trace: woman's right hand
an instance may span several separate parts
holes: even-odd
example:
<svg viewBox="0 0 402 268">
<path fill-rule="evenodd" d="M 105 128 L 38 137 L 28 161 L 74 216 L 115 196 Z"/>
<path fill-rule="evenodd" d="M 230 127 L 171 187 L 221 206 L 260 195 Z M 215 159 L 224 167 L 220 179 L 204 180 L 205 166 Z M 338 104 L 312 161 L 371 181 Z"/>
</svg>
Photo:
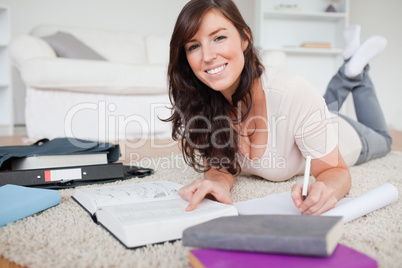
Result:
<svg viewBox="0 0 402 268">
<path fill-rule="evenodd" d="M 232 200 L 231 196 L 230 191 L 233 186 L 234 182 L 234 177 L 230 174 L 215 174 L 216 176 L 207 176 L 212 175 L 211 173 L 220 172 L 218 171 L 213 171 L 209 170 L 205 175 L 205 179 L 198 179 L 187 185 L 181 188 L 178 192 L 181 197 L 185 200 L 189 201 L 189 204 L 185 211 L 190 211 L 196 208 L 197 205 L 209 194 L 213 196 L 216 200 L 216 201 L 227 204 L 232 204 Z"/>
</svg>

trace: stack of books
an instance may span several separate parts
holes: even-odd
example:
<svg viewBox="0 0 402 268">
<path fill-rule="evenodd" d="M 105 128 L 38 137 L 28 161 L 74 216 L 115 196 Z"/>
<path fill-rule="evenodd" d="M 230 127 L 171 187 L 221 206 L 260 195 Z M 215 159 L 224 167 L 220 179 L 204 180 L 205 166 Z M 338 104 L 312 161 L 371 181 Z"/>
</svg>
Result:
<svg viewBox="0 0 402 268">
<path fill-rule="evenodd" d="M 118 145 L 105 144 L 80 140 L 75 140 L 78 144 L 74 144 L 67 138 L 58 138 L 50 141 L 45 139 L 28 146 L 10 146 L 0 147 L 0 227 L 10 223 L 37 213 L 59 204 L 61 200 L 59 192 L 51 189 L 38 189 L 34 187 L 56 189 L 74 187 L 79 185 L 108 180 L 122 179 L 124 175 L 123 165 L 114 163 L 120 154 Z"/>
<path fill-rule="evenodd" d="M 301 47 L 306 48 L 325 48 L 330 49 L 331 47 L 331 43 L 312 42 L 306 42 L 302 44 L 301 43 Z"/>
<path fill-rule="evenodd" d="M 122 163 L 108 163 L 107 158 L 107 153 L 94 153 L 92 154 L 78 154 L 52 155 L 34 156 L 16 159 L 12 161 L 12 170 L 0 172 L 0 186 L 10 184 L 46 188 L 59 188 L 72 187 L 78 184 L 106 180 L 121 179 L 125 176 Z"/>
<path fill-rule="evenodd" d="M 120 179 L 124 178 L 124 166 L 120 163 L 114 163 L 118 158 L 120 153 L 118 145 L 106 144 L 79 140 L 80 144 L 76 145 L 72 143 L 66 138 L 58 138 L 50 141 L 46 141 L 42 144 L 37 143 L 27 146 L 18 146 L 0 147 L 0 159 L 0 187 L 9 184 L 45 188 L 52 188 L 56 189 L 63 188 L 72 187 L 93 182 Z"/>
<path fill-rule="evenodd" d="M 343 233 L 343 226 L 342 217 L 334 216 L 283 215 L 245 215 L 234 217 L 222 217 L 186 229 L 183 233 L 183 245 L 198 248 L 189 251 L 189 261 L 190 265 L 197 268 L 202 267 L 377 267 L 377 261 L 353 249 L 338 243 Z"/>
</svg>

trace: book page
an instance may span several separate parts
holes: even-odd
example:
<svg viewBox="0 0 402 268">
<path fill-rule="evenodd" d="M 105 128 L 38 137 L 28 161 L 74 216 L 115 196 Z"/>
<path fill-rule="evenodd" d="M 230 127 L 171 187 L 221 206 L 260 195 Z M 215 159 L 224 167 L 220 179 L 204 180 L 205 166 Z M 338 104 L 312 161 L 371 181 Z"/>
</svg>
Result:
<svg viewBox="0 0 402 268">
<path fill-rule="evenodd" d="M 398 192 L 395 186 L 386 183 L 356 198 L 344 198 L 338 201 L 335 208 L 321 215 L 334 216 L 343 216 L 343 222 L 346 223 L 392 203 L 398 199 Z M 289 191 L 284 193 L 270 195 L 265 197 L 236 203 L 234 204 L 240 215 L 261 214 L 301 215 L 300 213 L 294 204 Z"/>
<path fill-rule="evenodd" d="M 145 202 L 128 204 L 102 208 L 96 213 L 107 214 L 114 218 L 123 225 L 146 223 L 163 222 L 171 220 L 182 220 L 206 216 L 210 217 L 216 213 L 222 216 L 225 216 L 225 211 L 227 210 L 228 215 L 237 215 L 236 209 L 231 205 L 224 204 L 206 199 L 203 199 L 199 205 L 192 211 L 184 211 L 188 205 L 188 201 L 181 199 L 173 199 L 160 202 Z M 102 217 L 97 219 L 102 223 Z"/>
<path fill-rule="evenodd" d="M 167 199 L 155 200 L 148 202 L 144 202 L 113 206 L 106 206 L 101 208 L 96 211 L 96 216 L 99 223 L 108 230 L 127 247 L 131 248 L 149 244 L 157 243 L 181 238 L 183 230 L 189 227 L 218 217 L 238 215 L 236 208 L 232 205 L 225 204 L 213 201 L 204 198 L 197 207 L 192 211 L 184 211 L 189 202 L 179 198 L 177 199 Z"/>
<path fill-rule="evenodd" d="M 137 184 L 109 186 L 90 188 L 76 190 L 74 197 L 86 207 L 95 206 L 95 209 L 90 209 L 91 212 L 97 208 L 108 206 L 124 204 L 138 202 L 142 202 L 156 200 L 161 200 L 179 198 L 178 191 L 183 185 L 166 181 L 154 181 L 156 182 L 137 183 Z"/>
</svg>

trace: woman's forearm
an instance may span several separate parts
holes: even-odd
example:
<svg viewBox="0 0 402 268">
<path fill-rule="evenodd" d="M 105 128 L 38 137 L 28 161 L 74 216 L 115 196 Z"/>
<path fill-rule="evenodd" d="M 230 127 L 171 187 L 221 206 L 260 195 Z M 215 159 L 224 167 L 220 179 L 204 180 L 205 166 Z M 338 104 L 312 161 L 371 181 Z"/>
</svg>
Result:
<svg viewBox="0 0 402 268">
<path fill-rule="evenodd" d="M 339 200 L 343 198 L 349 191 L 351 187 L 351 177 L 349 169 L 341 168 L 333 168 L 325 171 L 315 178 L 317 182 L 321 182 L 323 183 L 328 187 L 334 190 L 334 194 L 337 200 Z"/>
</svg>

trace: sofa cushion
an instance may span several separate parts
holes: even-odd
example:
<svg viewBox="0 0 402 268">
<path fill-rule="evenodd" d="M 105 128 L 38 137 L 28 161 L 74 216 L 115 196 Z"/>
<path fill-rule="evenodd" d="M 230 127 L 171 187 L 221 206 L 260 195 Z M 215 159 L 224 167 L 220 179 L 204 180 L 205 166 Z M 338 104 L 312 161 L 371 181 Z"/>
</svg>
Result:
<svg viewBox="0 0 402 268">
<path fill-rule="evenodd" d="M 9 47 L 9 51 L 13 65 L 20 69 L 24 61 L 37 57 L 44 57 L 53 58 L 57 56 L 54 51 L 45 41 L 40 38 L 33 36 L 26 35 L 22 35 L 15 38 L 11 42 Z"/>
<path fill-rule="evenodd" d="M 96 29 L 73 26 L 48 25 L 44 24 L 36 26 L 31 32 L 31 35 L 38 36 L 40 37 L 53 34 L 59 31 L 70 33 L 87 45 L 89 47 L 94 50 L 106 59 L 110 61 L 134 64 L 143 64 L 147 63 L 147 57 L 145 47 L 145 41 L 143 35 L 134 32 L 126 31 Z"/>
<path fill-rule="evenodd" d="M 144 95 L 167 94 L 167 66 L 161 65 L 152 65 L 148 64 L 138 65 L 101 61 L 84 60 L 61 58 L 35 58 L 24 62 L 20 71 L 25 84 L 29 87 L 41 89 L 46 89 L 103 94 L 128 95 Z"/>
<path fill-rule="evenodd" d="M 90 48 L 71 34 L 63 32 L 58 32 L 52 35 L 42 37 L 42 39 L 46 41 L 54 50 L 58 57 L 71 58 L 78 59 L 99 60 L 105 60 L 105 58 L 100 55 L 92 49 Z"/>
</svg>

